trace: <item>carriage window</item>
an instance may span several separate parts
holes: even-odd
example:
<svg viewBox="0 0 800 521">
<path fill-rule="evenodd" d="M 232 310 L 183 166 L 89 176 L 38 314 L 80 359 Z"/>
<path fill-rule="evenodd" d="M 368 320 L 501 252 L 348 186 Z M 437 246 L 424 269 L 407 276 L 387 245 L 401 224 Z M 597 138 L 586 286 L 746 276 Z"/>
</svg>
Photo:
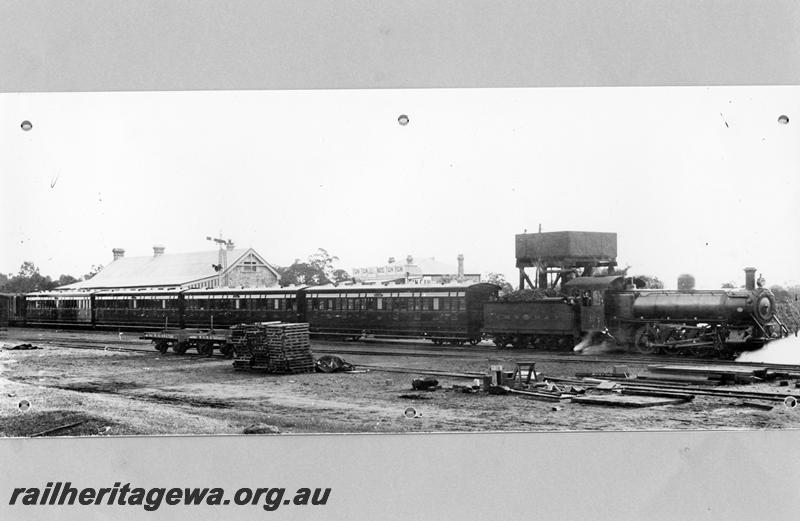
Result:
<svg viewBox="0 0 800 521">
<path fill-rule="evenodd" d="M 430 310 L 431 306 L 431 299 L 425 296 L 422 300 L 422 311 L 426 311 Z"/>
<path fill-rule="evenodd" d="M 319 303 L 320 305 L 319 299 L 315 298 L 312 298 L 311 301 L 311 309 L 314 310 L 319 310 Z"/>
<path fill-rule="evenodd" d="M 439 299 L 438 297 L 434 297 L 432 300 L 432 309 L 435 310 L 439 310 L 439 303 L 440 305 Z"/>
<path fill-rule="evenodd" d="M 283 302 L 283 300 L 281 299 L 274 299 L 273 302 L 273 308 L 274 310 L 278 310 L 281 309 L 281 305 Z"/>
<path fill-rule="evenodd" d="M 376 299 L 375 297 L 376 308 L 377 310 L 381 310 L 383 309 L 382 304 L 383 304 L 383 300 L 381 297 L 377 297 Z"/>
<path fill-rule="evenodd" d="M 348 298 L 347 300 L 346 298 L 347 306 L 347 310 L 353 310 L 354 306 L 354 303 L 352 299 Z"/>
</svg>

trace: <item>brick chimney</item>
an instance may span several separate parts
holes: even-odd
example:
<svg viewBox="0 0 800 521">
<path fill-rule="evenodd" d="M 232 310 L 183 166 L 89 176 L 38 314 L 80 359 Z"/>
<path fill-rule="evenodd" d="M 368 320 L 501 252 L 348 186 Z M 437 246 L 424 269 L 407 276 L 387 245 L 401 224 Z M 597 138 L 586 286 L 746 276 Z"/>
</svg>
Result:
<svg viewBox="0 0 800 521">
<path fill-rule="evenodd" d="M 156 245 L 154 246 L 153 247 L 154 257 L 157 257 L 164 254 L 165 248 L 164 246 Z"/>
<path fill-rule="evenodd" d="M 113 250 L 112 248 L 113 257 L 113 261 L 115 261 L 124 257 L 125 251 L 123 248 L 114 248 Z"/>
<path fill-rule="evenodd" d="M 460 253 L 457 257 L 458 263 L 458 280 L 463 279 L 464 275 L 464 255 Z"/>
</svg>

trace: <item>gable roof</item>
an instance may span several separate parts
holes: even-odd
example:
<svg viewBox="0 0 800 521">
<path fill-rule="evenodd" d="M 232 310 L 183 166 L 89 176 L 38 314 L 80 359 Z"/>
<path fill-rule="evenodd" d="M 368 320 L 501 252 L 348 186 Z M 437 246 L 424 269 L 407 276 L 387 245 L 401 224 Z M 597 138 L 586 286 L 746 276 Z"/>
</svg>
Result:
<svg viewBox="0 0 800 521">
<path fill-rule="evenodd" d="M 177 286 L 219 275 L 212 266 L 219 263 L 219 250 L 210 250 L 201 252 L 166 254 L 156 256 L 124 257 L 110 263 L 101 271 L 89 280 L 76 282 L 59 288 L 65 289 L 108 288 Z M 227 252 L 228 271 L 242 258 L 251 253 L 259 259 L 264 259 L 251 248 L 237 249 Z M 276 271 L 264 261 L 271 271 Z"/>
</svg>

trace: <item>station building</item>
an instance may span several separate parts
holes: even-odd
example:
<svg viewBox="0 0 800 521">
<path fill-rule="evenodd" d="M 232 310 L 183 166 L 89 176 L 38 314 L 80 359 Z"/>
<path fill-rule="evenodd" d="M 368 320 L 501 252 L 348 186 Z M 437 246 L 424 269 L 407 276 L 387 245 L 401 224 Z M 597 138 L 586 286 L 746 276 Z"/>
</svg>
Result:
<svg viewBox="0 0 800 521">
<path fill-rule="evenodd" d="M 130 257 L 126 257 L 124 248 L 113 248 L 113 260 L 91 279 L 78 282 L 57 288 L 61 290 L 118 289 L 186 289 L 228 287 L 245 288 L 278 286 L 279 273 L 259 254 L 252 248 L 236 249 L 231 242 L 217 251 L 207 251 L 188 253 L 165 254 L 164 246 L 153 246 L 153 255 Z"/>
<path fill-rule="evenodd" d="M 407 284 L 439 284 L 453 281 L 477 283 L 481 281 L 481 273 L 464 273 L 464 257 L 462 253 L 457 256 L 458 266 L 436 261 L 433 257 L 416 259 L 410 255 L 406 257 L 405 262 L 396 262 L 394 258 L 390 257 L 385 265 L 356 268 L 352 268 L 352 276 L 355 281 L 360 283 Z"/>
</svg>

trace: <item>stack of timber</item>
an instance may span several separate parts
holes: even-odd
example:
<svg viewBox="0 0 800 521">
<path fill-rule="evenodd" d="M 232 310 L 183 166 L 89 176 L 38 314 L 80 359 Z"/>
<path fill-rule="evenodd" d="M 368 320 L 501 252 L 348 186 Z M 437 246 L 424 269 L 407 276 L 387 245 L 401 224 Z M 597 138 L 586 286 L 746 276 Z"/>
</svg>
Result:
<svg viewBox="0 0 800 521">
<path fill-rule="evenodd" d="M 254 370 L 275 373 L 299 373 L 314 372 L 314 360 L 310 349 L 309 332 L 309 325 L 305 323 L 293 323 L 267 322 L 263 323 L 237 325 L 232 328 L 231 341 L 234 347 L 236 355 L 233 363 L 234 368 L 238 370 Z"/>
<path fill-rule="evenodd" d="M 231 342 L 235 353 L 233 365 L 234 369 L 241 370 L 247 370 L 252 368 L 256 363 L 256 356 L 257 346 L 266 343 L 266 327 L 262 324 L 239 324 L 231 328 Z"/>
<path fill-rule="evenodd" d="M 290 373 L 306 373 L 315 371 L 314 359 L 310 349 L 309 332 L 309 323 L 284 323 L 267 325 L 267 364 L 269 372 Z"/>
</svg>

